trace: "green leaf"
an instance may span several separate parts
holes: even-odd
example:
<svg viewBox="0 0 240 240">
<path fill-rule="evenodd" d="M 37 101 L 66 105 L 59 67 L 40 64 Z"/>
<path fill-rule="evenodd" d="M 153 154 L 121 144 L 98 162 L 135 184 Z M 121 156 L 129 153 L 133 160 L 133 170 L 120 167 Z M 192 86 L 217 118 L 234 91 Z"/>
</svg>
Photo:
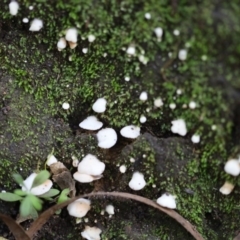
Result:
<svg viewBox="0 0 240 240">
<path fill-rule="evenodd" d="M 39 196 L 39 197 L 44 198 L 50 198 L 59 194 L 60 191 L 56 189 L 50 189 L 49 191 L 44 194 L 40 195 Z"/>
<path fill-rule="evenodd" d="M 30 197 L 31 202 L 33 207 L 38 211 L 40 211 L 42 208 L 42 202 L 43 204 L 42 200 L 37 197 L 33 195 L 29 195 Z"/>
<path fill-rule="evenodd" d="M 32 204 L 31 199 L 31 195 L 27 195 L 22 201 L 20 205 L 20 215 L 23 217 L 27 217 L 32 215 L 32 214 L 35 210 L 33 205 Z"/>
<path fill-rule="evenodd" d="M 20 174 L 16 173 L 12 174 L 13 177 L 16 182 L 20 185 L 22 185 L 22 184 L 24 180 Z"/>
<path fill-rule="evenodd" d="M 57 202 L 58 204 L 66 201 L 69 199 L 71 199 L 66 195 L 68 195 L 70 191 L 67 187 L 67 189 L 64 189 L 61 193 L 59 197 Z"/>
<path fill-rule="evenodd" d="M 5 192 L 1 192 L 0 195 L 0 199 L 4 200 L 5 201 L 11 202 L 18 201 L 22 200 L 22 196 L 21 198 L 19 195 L 12 193 Z"/>
<path fill-rule="evenodd" d="M 38 174 L 34 180 L 31 188 L 33 188 L 40 185 L 46 181 L 48 178 L 49 180 L 50 174 L 47 170 L 44 170 L 42 171 Z"/>
<path fill-rule="evenodd" d="M 25 191 L 19 190 L 21 189 L 16 189 L 15 191 L 14 189 L 14 194 L 17 194 L 19 196 L 26 196 L 27 194 L 27 192 Z"/>
</svg>

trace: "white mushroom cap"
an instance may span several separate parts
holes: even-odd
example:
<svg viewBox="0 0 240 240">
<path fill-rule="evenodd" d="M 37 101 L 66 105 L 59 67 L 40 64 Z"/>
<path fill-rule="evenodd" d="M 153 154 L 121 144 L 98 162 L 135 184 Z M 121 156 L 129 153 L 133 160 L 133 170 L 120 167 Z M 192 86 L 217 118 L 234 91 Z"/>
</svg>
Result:
<svg viewBox="0 0 240 240">
<path fill-rule="evenodd" d="M 58 161 L 54 155 L 53 154 L 49 154 L 47 157 L 46 165 L 47 164 L 49 166 L 53 164 L 54 163 L 58 162 Z"/>
<path fill-rule="evenodd" d="M 94 176 L 98 176 L 102 174 L 104 172 L 105 168 L 105 164 L 102 162 L 95 156 L 91 154 L 87 154 L 82 160 L 79 164 L 78 167 L 78 172 L 81 173 L 90 175 Z"/>
<path fill-rule="evenodd" d="M 148 99 L 148 95 L 147 92 L 143 91 L 143 93 L 142 91 L 139 97 L 140 100 L 142 101 L 146 101 Z"/>
<path fill-rule="evenodd" d="M 36 173 L 32 173 L 32 175 L 31 173 L 29 177 L 28 177 L 23 181 L 24 185 L 22 187 L 22 191 L 30 191 L 31 188 L 34 180 L 37 175 Z"/>
<path fill-rule="evenodd" d="M 96 227 L 93 227 L 85 226 L 85 228 L 83 232 L 81 232 L 82 237 L 88 240 L 99 240 L 101 239 L 100 235 L 102 231 L 100 231 L 102 230 Z"/>
<path fill-rule="evenodd" d="M 187 58 L 187 50 L 186 49 L 182 49 L 180 50 L 179 50 L 178 54 L 178 58 L 182 61 L 186 60 Z"/>
<path fill-rule="evenodd" d="M 159 40 L 160 41 L 162 37 L 163 33 L 163 29 L 160 27 L 158 27 L 154 29 L 154 31 L 156 35 Z"/>
<path fill-rule="evenodd" d="M 83 183 L 89 183 L 96 180 L 100 179 L 102 176 L 103 175 L 96 176 L 92 176 L 87 174 L 79 173 L 78 171 L 73 174 L 73 178 L 77 181 Z"/>
<path fill-rule="evenodd" d="M 174 209 L 176 208 L 176 204 L 175 197 L 172 195 L 168 193 L 164 193 L 162 196 L 157 199 L 157 204 L 161 205 L 162 206 L 167 208 Z"/>
<path fill-rule="evenodd" d="M 98 113 L 102 113 L 105 112 L 106 108 L 107 101 L 105 100 L 107 99 L 101 98 L 100 98 L 96 100 L 92 107 L 93 110 Z"/>
<path fill-rule="evenodd" d="M 97 134 L 98 144 L 99 147 L 106 149 L 110 148 L 116 144 L 117 140 L 117 134 L 115 130 L 111 128 L 103 128 L 105 129 L 101 129 Z"/>
<path fill-rule="evenodd" d="M 225 172 L 233 176 L 238 176 L 240 173 L 240 164 L 237 159 L 231 159 L 227 161 L 224 167 Z"/>
<path fill-rule="evenodd" d="M 87 130 L 96 130 L 100 129 L 103 125 L 103 123 L 98 120 L 95 116 L 90 116 L 88 117 L 79 124 L 80 127 Z"/>
<path fill-rule="evenodd" d="M 196 134 L 195 134 L 191 137 L 191 141 L 194 143 L 199 143 L 200 141 L 200 136 Z"/>
<path fill-rule="evenodd" d="M 127 169 L 126 165 L 121 165 L 119 168 L 119 169 L 121 173 L 125 173 Z"/>
<path fill-rule="evenodd" d="M 90 34 L 89 36 L 88 34 L 88 41 L 90 42 L 94 42 L 96 38 L 94 35 Z"/>
<path fill-rule="evenodd" d="M 129 187 L 134 190 L 136 191 L 140 190 L 144 188 L 146 184 L 146 181 L 144 179 L 144 175 L 142 173 L 138 172 L 134 172 L 131 180 L 129 183 Z"/>
<path fill-rule="evenodd" d="M 69 214 L 70 215 L 75 217 L 80 218 L 84 217 L 90 209 L 91 208 L 90 203 L 91 205 L 91 201 L 87 199 L 81 198 L 79 199 L 78 199 L 72 203 L 68 205 L 67 209 Z"/>
<path fill-rule="evenodd" d="M 9 4 L 9 11 L 11 15 L 17 15 L 19 7 L 19 6 L 18 2 L 14 1 L 11 1 Z"/>
<path fill-rule="evenodd" d="M 134 46 L 129 46 L 126 51 L 127 54 L 131 55 L 135 55 L 136 50 Z"/>
<path fill-rule="evenodd" d="M 128 125 L 130 126 L 126 126 L 120 130 L 120 134 L 124 137 L 133 139 L 138 137 L 140 134 L 140 128 L 136 126 L 132 125 Z"/>
<path fill-rule="evenodd" d="M 65 37 L 66 40 L 70 42 L 75 43 L 77 42 L 77 39 L 78 33 L 76 28 L 71 28 L 67 29 Z"/>
<path fill-rule="evenodd" d="M 63 50 L 65 47 L 66 49 L 67 43 L 64 37 L 63 37 L 61 38 L 60 38 L 57 44 L 57 47 L 59 51 Z"/>
<path fill-rule="evenodd" d="M 223 186 L 219 189 L 220 192 L 225 195 L 229 195 L 233 190 L 234 189 L 234 185 L 231 183 L 226 181 Z"/>
<path fill-rule="evenodd" d="M 187 130 L 185 121 L 182 119 L 177 119 L 179 120 L 175 120 L 171 121 L 172 125 L 171 130 L 172 132 L 178 134 L 182 136 L 185 136 L 187 134 Z"/>
<path fill-rule="evenodd" d="M 110 204 L 108 205 L 107 205 L 105 209 L 106 211 L 109 215 L 113 215 L 114 213 L 114 206 Z"/>
<path fill-rule="evenodd" d="M 70 108 L 70 104 L 66 102 L 65 101 L 62 105 L 62 107 L 64 110 L 68 110 Z"/>
<path fill-rule="evenodd" d="M 40 185 L 35 187 L 30 190 L 32 194 L 38 196 L 48 192 L 51 188 L 53 184 L 51 180 L 47 179 L 45 182 Z"/>
<path fill-rule="evenodd" d="M 31 23 L 29 30 L 32 31 L 37 31 L 41 30 L 41 29 L 43 26 L 43 21 L 40 19 L 36 19 L 38 18 L 34 19 Z"/>
<path fill-rule="evenodd" d="M 142 123 L 145 123 L 147 120 L 147 118 L 143 115 L 142 114 L 139 121 Z"/>
<path fill-rule="evenodd" d="M 49 191 L 51 188 L 53 184 L 51 180 L 48 179 L 43 183 L 42 184 L 31 189 L 33 183 L 35 178 L 37 175 L 36 173 L 32 173 L 29 177 L 24 180 L 24 185 L 22 187 L 22 191 L 30 192 L 34 195 L 39 196 L 37 195 L 41 195 Z"/>
<path fill-rule="evenodd" d="M 159 107 L 163 106 L 163 102 L 161 98 L 158 98 L 154 100 L 154 105 L 155 107 Z"/>
</svg>

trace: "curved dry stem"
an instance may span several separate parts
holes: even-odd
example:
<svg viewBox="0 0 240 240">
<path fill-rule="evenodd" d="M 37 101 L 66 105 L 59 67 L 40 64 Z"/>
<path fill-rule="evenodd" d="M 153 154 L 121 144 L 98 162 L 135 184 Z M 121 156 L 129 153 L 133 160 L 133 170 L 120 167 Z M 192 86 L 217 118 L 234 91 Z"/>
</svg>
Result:
<svg viewBox="0 0 240 240">
<path fill-rule="evenodd" d="M 122 192 L 95 192 L 87 194 L 86 194 L 79 196 L 78 196 L 63 203 L 55 205 L 44 212 L 34 221 L 32 225 L 27 232 L 31 239 L 35 233 L 40 229 L 57 210 L 61 209 L 66 206 L 73 202 L 79 198 L 84 198 L 89 197 L 87 198 L 96 197 L 120 197 L 122 198 L 134 200 L 145 204 L 155 208 L 162 212 L 166 213 L 169 216 L 174 219 L 179 223 L 197 240 L 204 240 L 200 233 L 199 233 L 193 225 L 179 214 L 176 211 L 159 206 L 158 204 L 151 200 L 144 197 L 128 193 Z"/>
<path fill-rule="evenodd" d="M 30 238 L 23 228 L 10 217 L 6 215 L 0 213 L 0 218 L 8 227 L 14 236 L 16 240 L 30 240 Z"/>
</svg>

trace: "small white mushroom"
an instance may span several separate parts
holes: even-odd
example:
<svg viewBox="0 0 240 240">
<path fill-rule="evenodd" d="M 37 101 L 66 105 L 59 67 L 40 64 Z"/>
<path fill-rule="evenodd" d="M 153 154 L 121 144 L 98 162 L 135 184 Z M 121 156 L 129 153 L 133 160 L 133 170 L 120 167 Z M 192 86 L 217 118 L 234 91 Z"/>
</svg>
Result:
<svg viewBox="0 0 240 240">
<path fill-rule="evenodd" d="M 178 54 L 178 58 L 182 61 L 186 60 L 187 58 L 187 50 L 186 49 L 182 49 L 180 50 L 179 50 Z"/>
<path fill-rule="evenodd" d="M 72 203 L 68 205 L 67 209 L 69 214 L 70 215 L 75 217 L 80 218 L 84 217 L 90 209 L 91 208 L 90 203 L 91 205 L 91 201 L 83 198 L 79 198 L 81 199 L 78 199 Z"/>
<path fill-rule="evenodd" d="M 68 41 L 70 42 L 68 42 L 70 49 L 73 49 L 77 47 L 77 43 L 75 42 Z"/>
<path fill-rule="evenodd" d="M 142 91 L 139 97 L 140 100 L 142 101 L 146 101 L 148 99 L 148 95 L 147 92 L 143 91 L 143 93 Z"/>
<path fill-rule="evenodd" d="M 96 130 L 100 129 L 103 125 L 103 123 L 98 120 L 95 116 L 90 116 L 88 117 L 79 124 L 80 127 L 87 130 Z"/>
<path fill-rule="evenodd" d="M 99 179 L 102 178 L 102 175 L 96 176 L 94 176 L 86 174 L 80 173 L 78 171 L 73 174 L 73 178 L 77 181 L 83 183 L 89 183 Z"/>
<path fill-rule="evenodd" d="M 145 19 L 149 20 L 150 18 L 151 20 L 151 14 L 149 13 L 145 13 Z"/>
<path fill-rule="evenodd" d="M 89 36 L 88 34 L 88 41 L 90 42 L 94 42 L 96 38 L 94 35 L 90 34 Z"/>
<path fill-rule="evenodd" d="M 142 123 L 144 123 L 148 120 L 147 119 L 144 115 L 141 115 L 139 120 L 141 124 Z"/>
<path fill-rule="evenodd" d="M 98 113 L 102 113 L 105 112 L 106 108 L 106 106 L 107 102 L 105 98 L 98 98 L 95 102 L 92 107 L 93 110 Z"/>
<path fill-rule="evenodd" d="M 66 30 L 65 39 L 69 42 L 76 43 L 77 41 L 78 33 L 76 28 L 70 28 Z"/>
<path fill-rule="evenodd" d="M 50 180 L 48 178 L 45 182 L 40 185 L 35 187 L 30 190 L 30 191 L 33 195 L 38 196 L 48 192 L 51 188 L 53 184 L 54 183 Z"/>
<path fill-rule="evenodd" d="M 129 183 L 129 187 L 133 190 L 137 191 L 143 189 L 145 187 L 146 183 L 145 178 L 144 180 L 144 175 L 142 173 L 138 172 L 134 172 L 131 180 Z"/>
<path fill-rule="evenodd" d="M 174 209 L 176 208 L 176 204 L 175 197 L 172 195 L 168 193 L 164 193 L 162 196 L 157 199 L 157 204 L 161 205 L 162 206 L 167 208 Z"/>
<path fill-rule="evenodd" d="M 9 4 L 9 10 L 10 14 L 14 16 L 15 15 L 17 15 L 19 9 L 19 5 L 17 1 L 11 1 Z"/>
<path fill-rule="evenodd" d="M 30 26 L 29 31 L 34 31 L 32 32 L 39 31 L 40 31 L 43 26 L 43 21 L 40 19 L 36 19 L 38 18 L 35 19 L 32 21 Z"/>
<path fill-rule="evenodd" d="M 25 18 L 22 19 L 23 24 L 24 23 L 28 23 L 29 21 L 29 19 L 25 17 Z"/>
<path fill-rule="evenodd" d="M 85 55 L 88 51 L 88 48 L 82 48 L 82 51 Z"/>
<path fill-rule="evenodd" d="M 127 126 L 124 127 L 120 130 L 120 134 L 124 137 L 133 139 L 137 138 L 140 134 L 140 128 L 136 126 L 132 125 Z"/>
<path fill-rule="evenodd" d="M 110 204 L 106 206 L 105 211 L 110 215 L 114 215 L 114 206 Z"/>
<path fill-rule="evenodd" d="M 88 240 L 99 240 L 101 239 L 100 235 L 102 231 L 100 231 L 102 230 L 96 227 L 93 227 L 85 226 L 85 228 L 83 232 L 81 232 L 82 237 Z"/>
<path fill-rule="evenodd" d="M 240 165 L 237 159 L 231 159 L 227 161 L 224 167 L 225 172 L 233 176 L 238 176 L 240 173 Z"/>
<path fill-rule="evenodd" d="M 64 37 L 63 37 L 61 38 L 60 38 L 57 44 L 57 47 L 59 51 L 61 51 L 66 48 L 67 43 Z"/>
<path fill-rule="evenodd" d="M 58 162 L 58 161 L 55 156 L 54 156 L 52 153 L 48 155 L 47 158 L 46 164 L 49 166 L 57 162 Z"/>
<path fill-rule="evenodd" d="M 115 145 L 117 141 L 117 134 L 115 130 L 111 128 L 105 128 L 103 129 L 102 129 L 97 133 L 98 145 L 101 148 L 108 149 Z"/>
<path fill-rule="evenodd" d="M 119 168 L 119 169 L 121 173 L 125 173 L 127 169 L 126 165 L 121 165 Z"/>
<path fill-rule="evenodd" d="M 62 107 L 64 110 L 68 110 L 70 108 L 70 104 L 66 102 L 65 101 L 62 105 Z"/>
<path fill-rule="evenodd" d="M 131 45 L 127 48 L 126 53 L 129 55 L 135 55 L 136 51 L 135 47 Z"/>
<path fill-rule="evenodd" d="M 235 186 L 231 183 L 226 181 L 224 184 L 219 190 L 223 195 L 228 195 L 233 191 L 234 187 Z"/>
<path fill-rule="evenodd" d="M 199 143 L 200 141 L 200 136 L 196 134 L 195 134 L 191 137 L 191 141 L 194 143 Z"/>
<path fill-rule="evenodd" d="M 182 136 L 185 136 L 187 134 L 187 130 L 185 121 L 182 119 L 177 119 L 179 120 L 175 120 L 171 121 L 172 125 L 171 130 L 172 132 L 178 134 Z"/>
<path fill-rule="evenodd" d="M 78 172 L 81 173 L 90 175 L 94 176 L 98 176 L 102 174 L 104 172 L 105 168 L 105 164 L 102 162 L 95 156 L 91 154 L 87 154 L 82 160 L 79 164 L 78 167 Z"/>
<path fill-rule="evenodd" d="M 154 33 L 155 33 L 157 38 L 159 42 L 162 40 L 163 30 L 161 27 L 158 27 L 154 29 Z"/>
<path fill-rule="evenodd" d="M 158 98 L 154 100 L 154 106 L 157 107 L 158 107 L 158 108 L 163 106 L 163 102 L 161 98 Z"/>
<path fill-rule="evenodd" d="M 192 101 L 189 103 L 189 108 L 191 109 L 195 109 L 197 105 L 196 102 Z"/>
<path fill-rule="evenodd" d="M 179 36 L 180 32 L 178 29 L 175 29 L 173 32 L 173 33 L 175 36 Z"/>
</svg>

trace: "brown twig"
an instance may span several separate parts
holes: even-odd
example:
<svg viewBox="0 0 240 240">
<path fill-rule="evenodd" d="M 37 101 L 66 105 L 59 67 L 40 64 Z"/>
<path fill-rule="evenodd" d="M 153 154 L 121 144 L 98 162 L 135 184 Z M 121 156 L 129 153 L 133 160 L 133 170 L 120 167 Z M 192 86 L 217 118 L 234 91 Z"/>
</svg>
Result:
<svg viewBox="0 0 240 240">
<path fill-rule="evenodd" d="M 34 234 L 36 234 L 38 230 L 42 229 L 41 228 L 56 211 L 68 205 L 78 199 L 78 198 L 95 197 L 99 196 L 100 197 L 119 197 L 127 199 L 131 199 L 145 204 L 155 208 L 162 212 L 166 213 L 169 216 L 174 219 L 179 223 L 197 240 L 204 240 L 200 233 L 198 232 L 194 226 L 175 211 L 170 209 L 164 208 L 160 206 L 153 201 L 144 197 L 128 193 L 122 192 L 93 192 L 93 193 L 81 195 L 67 201 L 63 203 L 55 205 L 44 212 L 32 223 L 32 225 L 27 232 L 31 239 L 33 238 Z"/>
<path fill-rule="evenodd" d="M 23 228 L 10 217 L 6 215 L 0 213 L 0 218 L 8 227 L 14 236 L 16 240 L 30 240 L 30 238 Z"/>
</svg>

